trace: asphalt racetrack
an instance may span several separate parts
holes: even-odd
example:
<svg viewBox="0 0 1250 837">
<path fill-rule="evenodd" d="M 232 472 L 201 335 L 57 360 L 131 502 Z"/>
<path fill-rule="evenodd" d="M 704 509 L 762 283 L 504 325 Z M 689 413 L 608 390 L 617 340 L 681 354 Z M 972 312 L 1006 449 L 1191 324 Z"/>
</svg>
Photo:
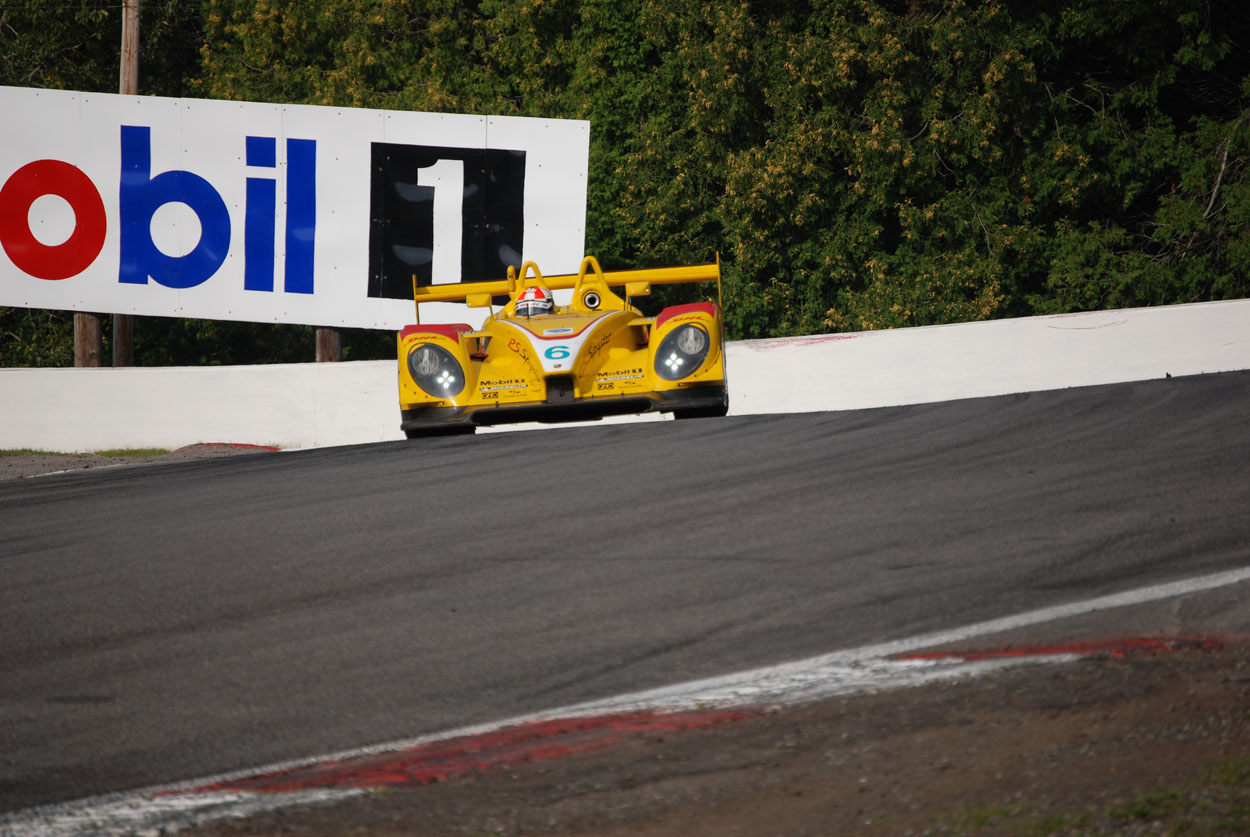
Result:
<svg viewBox="0 0 1250 837">
<path fill-rule="evenodd" d="M 262 765 L 513 716 L 599 697 L 923 633 L 1136 587 L 1250 566 L 1250 372 L 865 411 L 578 427 L 268 454 L 83 472 L 0 482 L 0 811 Z"/>
</svg>

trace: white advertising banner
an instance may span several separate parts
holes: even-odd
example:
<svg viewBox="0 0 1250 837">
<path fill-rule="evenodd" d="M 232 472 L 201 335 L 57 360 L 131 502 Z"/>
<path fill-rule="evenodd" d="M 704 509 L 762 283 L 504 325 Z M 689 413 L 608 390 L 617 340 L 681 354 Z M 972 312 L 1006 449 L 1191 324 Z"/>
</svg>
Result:
<svg viewBox="0 0 1250 837">
<path fill-rule="evenodd" d="M 0 133 L 0 306 L 398 330 L 413 319 L 412 277 L 421 285 L 496 280 L 526 259 L 548 274 L 576 272 L 583 255 L 590 123 L 573 120 L 550 120 L 148 97 L 0 87 L 0 109 L 7 115 Z M 437 303 L 422 307 L 422 321 L 464 320 L 464 307 Z"/>
</svg>

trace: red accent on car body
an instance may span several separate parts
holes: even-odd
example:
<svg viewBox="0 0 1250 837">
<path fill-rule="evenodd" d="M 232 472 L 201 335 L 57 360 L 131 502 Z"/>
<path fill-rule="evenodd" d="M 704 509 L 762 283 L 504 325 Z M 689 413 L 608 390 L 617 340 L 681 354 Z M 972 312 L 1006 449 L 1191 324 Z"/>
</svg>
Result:
<svg viewBox="0 0 1250 837">
<path fill-rule="evenodd" d="M 715 303 L 701 302 L 669 307 L 661 311 L 655 322 L 655 328 L 660 329 L 667 320 L 685 314 L 706 314 L 714 318 L 718 316 L 718 307 Z"/>
<path fill-rule="evenodd" d="M 433 334 L 451 339 L 459 343 L 460 334 L 472 332 L 472 327 L 467 324 L 453 324 L 408 325 L 401 331 L 401 338 L 405 338 L 415 334 Z"/>
</svg>

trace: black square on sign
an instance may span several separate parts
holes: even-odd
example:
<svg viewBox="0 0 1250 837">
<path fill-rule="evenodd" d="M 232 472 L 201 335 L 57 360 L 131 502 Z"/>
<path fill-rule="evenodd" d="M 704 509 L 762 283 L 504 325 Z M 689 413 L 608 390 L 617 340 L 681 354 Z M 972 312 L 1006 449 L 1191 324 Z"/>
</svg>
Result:
<svg viewBox="0 0 1250 837">
<path fill-rule="evenodd" d="M 491 281 L 506 278 L 508 266 L 520 267 L 524 235 L 524 191 L 526 155 L 524 151 L 373 143 L 371 157 L 371 210 L 368 296 L 412 300 L 412 275 L 422 287 L 431 284 L 436 251 L 454 253 L 454 241 L 435 241 L 435 186 L 423 185 L 435 171 L 443 175 L 439 180 L 448 189 L 462 182 L 458 211 L 460 235 L 459 282 Z M 439 196 L 439 206 L 458 208 L 453 196 Z"/>
</svg>

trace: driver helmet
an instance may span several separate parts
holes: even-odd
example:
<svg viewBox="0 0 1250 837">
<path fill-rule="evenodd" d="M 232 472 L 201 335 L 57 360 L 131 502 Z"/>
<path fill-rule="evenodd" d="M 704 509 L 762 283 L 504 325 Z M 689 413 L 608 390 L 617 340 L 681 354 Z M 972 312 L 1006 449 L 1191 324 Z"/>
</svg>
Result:
<svg viewBox="0 0 1250 837">
<path fill-rule="evenodd" d="M 538 286 L 530 286 L 525 289 L 517 300 L 515 310 L 517 316 L 528 317 L 552 313 L 554 309 L 554 301 L 552 293 L 545 288 Z"/>
</svg>

